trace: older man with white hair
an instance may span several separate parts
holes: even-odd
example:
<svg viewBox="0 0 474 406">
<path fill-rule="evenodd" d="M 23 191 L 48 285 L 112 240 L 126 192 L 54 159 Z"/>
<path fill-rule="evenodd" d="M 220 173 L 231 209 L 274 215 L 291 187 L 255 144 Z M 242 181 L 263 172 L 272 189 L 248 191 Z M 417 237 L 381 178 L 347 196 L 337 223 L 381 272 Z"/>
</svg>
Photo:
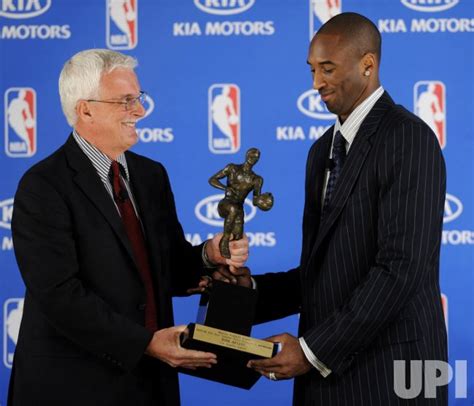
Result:
<svg viewBox="0 0 474 406">
<path fill-rule="evenodd" d="M 217 361 L 214 354 L 182 349 L 178 338 L 185 326 L 173 326 L 172 295 L 186 295 L 190 288 L 197 286 L 206 266 L 224 264 L 240 268 L 248 257 L 248 240 L 232 242 L 230 260 L 219 255 L 220 235 L 198 247 L 192 247 L 185 239 L 177 215 L 168 176 L 161 164 L 126 150 L 137 142 L 136 123 L 145 113 L 143 106 L 144 95 L 134 71 L 136 59 L 110 50 L 87 50 L 74 55 L 65 65 L 59 78 L 59 90 L 64 113 L 73 130 L 65 144 L 50 156 L 29 169 L 20 182 L 15 198 L 12 228 L 16 257 L 26 288 L 24 310 L 11 377 L 8 404 L 12 406 L 23 405 L 179 405 L 177 366 L 188 368 L 210 367 Z"/>
</svg>

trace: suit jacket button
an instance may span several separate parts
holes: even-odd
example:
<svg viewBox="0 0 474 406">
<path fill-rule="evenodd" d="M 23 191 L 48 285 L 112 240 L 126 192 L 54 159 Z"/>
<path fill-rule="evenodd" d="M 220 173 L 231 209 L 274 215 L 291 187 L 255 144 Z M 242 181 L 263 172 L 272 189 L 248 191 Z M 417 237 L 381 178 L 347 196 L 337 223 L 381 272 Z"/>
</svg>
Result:
<svg viewBox="0 0 474 406">
<path fill-rule="evenodd" d="M 143 311 L 145 310 L 146 306 L 146 304 L 144 303 L 142 303 L 137 306 L 138 310 Z"/>
</svg>

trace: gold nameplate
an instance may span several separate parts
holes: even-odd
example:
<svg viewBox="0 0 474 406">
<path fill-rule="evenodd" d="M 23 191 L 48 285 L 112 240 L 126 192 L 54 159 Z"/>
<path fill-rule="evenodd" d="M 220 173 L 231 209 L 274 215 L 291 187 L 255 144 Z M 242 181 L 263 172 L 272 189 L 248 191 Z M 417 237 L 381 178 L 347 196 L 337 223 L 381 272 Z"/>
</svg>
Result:
<svg viewBox="0 0 474 406">
<path fill-rule="evenodd" d="M 198 324 L 195 324 L 193 339 L 245 352 L 267 358 L 271 358 L 273 353 L 274 343 L 238 334 Z"/>
</svg>

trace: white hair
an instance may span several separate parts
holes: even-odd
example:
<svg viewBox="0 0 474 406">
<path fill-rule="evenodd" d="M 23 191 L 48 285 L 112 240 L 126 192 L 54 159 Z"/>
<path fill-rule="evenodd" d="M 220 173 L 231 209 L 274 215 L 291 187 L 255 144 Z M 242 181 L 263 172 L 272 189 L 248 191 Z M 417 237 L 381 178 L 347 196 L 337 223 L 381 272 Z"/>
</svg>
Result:
<svg viewBox="0 0 474 406">
<path fill-rule="evenodd" d="M 78 53 L 71 57 L 65 64 L 60 74 L 59 81 L 59 91 L 62 108 L 69 125 L 74 126 L 77 120 L 76 107 L 78 100 L 85 100 L 99 97 L 99 92 L 100 80 L 103 74 L 107 74 L 117 68 L 121 68 L 134 70 L 137 65 L 137 60 L 130 56 L 117 52 L 105 49 L 90 49 Z"/>
</svg>

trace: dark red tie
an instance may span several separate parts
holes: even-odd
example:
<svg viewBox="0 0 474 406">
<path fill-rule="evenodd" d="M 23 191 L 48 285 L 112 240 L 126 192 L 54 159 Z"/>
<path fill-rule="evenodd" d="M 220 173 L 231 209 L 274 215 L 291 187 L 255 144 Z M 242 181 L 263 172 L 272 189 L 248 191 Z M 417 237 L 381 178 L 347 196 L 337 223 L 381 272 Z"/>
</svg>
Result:
<svg viewBox="0 0 474 406">
<path fill-rule="evenodd" d="M 132 203 L 129 197 L 126 189 L 119 175 L 120 170 L 118 162 L 113 161 L 111 167 L 113 176 L 112 180 L 114 199 L 119 209 L 123 223 L 133 251 L 140 275 L 145 287 L 146 296 L 145 319 L 145 327 L 149 330 L 153 332 L 157 330 L 156 313 L 156 306 L 149 262 L 145 241 L 141 225 L 137 217 Z"/>
</svg>

